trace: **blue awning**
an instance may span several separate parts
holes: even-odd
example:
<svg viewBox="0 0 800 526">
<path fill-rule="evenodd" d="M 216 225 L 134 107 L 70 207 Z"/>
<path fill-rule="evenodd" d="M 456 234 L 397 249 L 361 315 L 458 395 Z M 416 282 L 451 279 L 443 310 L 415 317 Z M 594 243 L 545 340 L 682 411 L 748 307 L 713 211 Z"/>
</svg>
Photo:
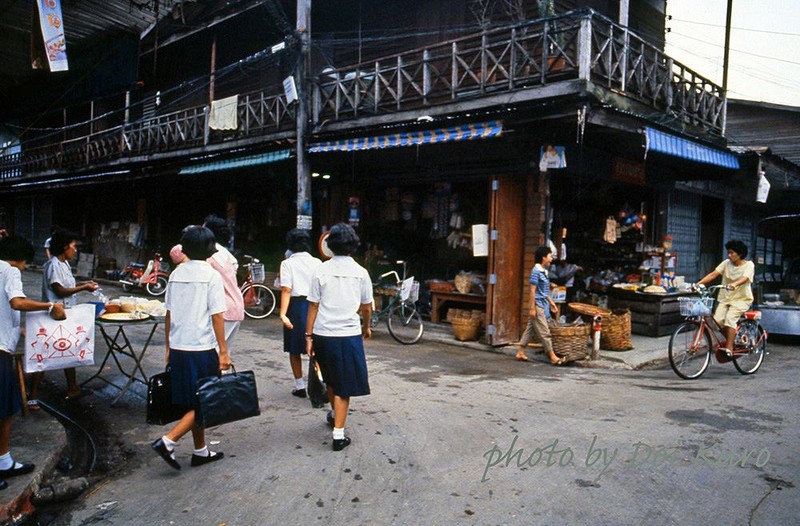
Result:
<svg viewBox="0 0 800 526">
<path fill-rule="evenodd" d="M 287 159 L 291 157 L 293 151 L 286 149 L 254 155 L 229 159 L 226 159 L 188 166 L 181 169 L 178 174 L 194 174 L 217 171 L 252 166 L 267 164 Z"/>
<path fill-rule="evenodd" d="M 491 122 L 478 123 L 439 129 L 408 132 L 377 136 L 346 139 L 341 140 L 312 143 L 308 149 L 312 153 L 336 151 L 353 151 L 438 143 L 452 141 L 482 139 L 501 136 L 503 132 L 502 122 L 490 121 Z"/>
<path fill-rule="evenodd" d="M 678 157 L 692 161 L 719 166 L 731 169 L 738 169 L 740 165 L 737 157 L 732 153 L 713 148 L 650 128 L 645 127 L 645 155 L 650 151 Z"/>
</svg>

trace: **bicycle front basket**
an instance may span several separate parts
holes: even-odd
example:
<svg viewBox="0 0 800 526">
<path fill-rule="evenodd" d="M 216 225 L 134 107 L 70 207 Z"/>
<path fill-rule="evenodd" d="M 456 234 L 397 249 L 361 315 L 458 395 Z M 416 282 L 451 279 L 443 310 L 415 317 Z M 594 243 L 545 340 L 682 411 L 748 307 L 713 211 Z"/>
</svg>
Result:
<svg viewBox="0 0 800 526">
<path fill-rule="evenodd" d="M 679 297 L 680 314 L 683 316 L 703 316 L 710 315 L 712 310 L 714 299 L 711 295 L 706 297 Z"/>
<path fill-rule="evenodd" d="M 251 274 L 253 282 L 258 283 L 263 283 L 265 280 L 265 268 L 263 264 L 259 263 L 255 263 L 251 265 Z"/>
<path fill-rule="evenodd" d="M 400 299 L 403 301 L 408 301 L 414 303 L 418 300 L 419 296 L 419 282 L 414 280 L 413 276 L 402 281 L 400 289 Z"/>
</svg>

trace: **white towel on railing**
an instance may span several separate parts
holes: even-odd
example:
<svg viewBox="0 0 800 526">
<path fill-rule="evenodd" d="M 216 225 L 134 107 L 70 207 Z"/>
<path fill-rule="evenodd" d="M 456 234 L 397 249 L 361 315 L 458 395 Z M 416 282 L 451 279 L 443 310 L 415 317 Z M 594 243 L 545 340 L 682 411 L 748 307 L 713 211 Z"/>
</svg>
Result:
<svg viewBox="0 0 800 526">
<path fill-rule="evenodd" d="M 236 130 L 238 127 L 238 95 L 234 95 L 223 99 L 212 101 L 209 119 L 209 128 L 217 130 Z"/>
</svg>

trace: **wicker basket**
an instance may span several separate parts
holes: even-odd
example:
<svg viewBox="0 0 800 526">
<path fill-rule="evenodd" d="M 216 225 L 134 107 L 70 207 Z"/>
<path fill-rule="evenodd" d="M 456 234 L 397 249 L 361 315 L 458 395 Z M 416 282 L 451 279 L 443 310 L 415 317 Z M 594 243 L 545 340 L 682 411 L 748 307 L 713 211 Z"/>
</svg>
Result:
<svg viewBox="0 0 800 526">
<path fill-rule="evenodd" d="M 452 319 L 452 327 L 455 338 L 459 341 L 474 341 L 478 340 L 482 320 L 479 318 L 468 318 L 460 317 Z"/>
<path fill-rule="evenodd" d="M 458 292 L 464 294 L 469 293 L 472 287 L 473 281 L 473 274 L 469 273 L 461 273 L 456 275 L 454 279 L 455 283 L 455 287 Z"/>
<path fill-rule="evenodd" d="M 593 317 L 599 315 L 604 318 L 612 313 L 611 311 L 589 304 L 572 302 L 568 304 L 569 309 L 582 316 Z M 592 321 L 590 320 L 584 319 L 584 321 Z"/>
<path fill-rule="evenodd" d="M 554 351 L 556 355 L 569 361 L 581 360 L 589 357 L 589 336 L 591 329 L 590 325 L 586 324 L 579 325 L 555 326 L 550 326 L 551 339 Z"/>
<path fill-rule="evenodd" d="M 453 291 L 454 286 L 452 282 L 446 281 L 434 281 L 432 280 L 427 282 L 430 292 L 443 292 L 448 293 Z"/>
<path fill-rule="evenodd" d="M 602 328 L 600 338 L 600 348 L 612 351 L 626 351 L 634 348 L 631 337 L 631 312 L 627 309 L 614 310 L 608 315 L 602 317 Z"/>
</svg>

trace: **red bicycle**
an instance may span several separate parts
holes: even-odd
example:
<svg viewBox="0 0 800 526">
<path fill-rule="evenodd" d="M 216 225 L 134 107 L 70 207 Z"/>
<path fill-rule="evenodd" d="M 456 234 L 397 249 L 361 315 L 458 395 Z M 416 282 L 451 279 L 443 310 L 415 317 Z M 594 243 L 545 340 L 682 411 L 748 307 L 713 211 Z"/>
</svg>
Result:
<svg viewBox="0 0 800 526">
<path fill-rule="evenodd" d="M 731 360 L 740 373 L 746 375 L 755 373 L 761 365 L 766 353 L 767 333 L 759 323 L 761 316 L 760 311 L 749 311 L 738 321 L 734 347 L 730 355 L 725 354 L 719 349 L 724 346 L 725 339 L 721 332 L 722 328 L 712 315 L 714 302 L 713 291 L 723 287 L 719 284 L 700 291 L 700 297 L 679 297 L 681 315 L 686 316 L 687 320 L 674 331 L 669 341 L 669 361 L 674 372 L 683 379 L 694 379 L 700 377 L 706 370 L 710 362 L 712 351 L 720 364 Z"/>
<path fill-rule="evenodd" d="M 123 277 L 119 280 L 122 285 L 123 291 L 129 292 L 135 288 L 144 286 L 149 294 L 153 296 L 159 296 L 165 293 L 169 277 L 169 268 L 168 264 L 164 263 L 160 254 L 156 252 L 151 260 L 145 265 L 133 262 L 126 266 L 123 272 Z"/>
</svg>

